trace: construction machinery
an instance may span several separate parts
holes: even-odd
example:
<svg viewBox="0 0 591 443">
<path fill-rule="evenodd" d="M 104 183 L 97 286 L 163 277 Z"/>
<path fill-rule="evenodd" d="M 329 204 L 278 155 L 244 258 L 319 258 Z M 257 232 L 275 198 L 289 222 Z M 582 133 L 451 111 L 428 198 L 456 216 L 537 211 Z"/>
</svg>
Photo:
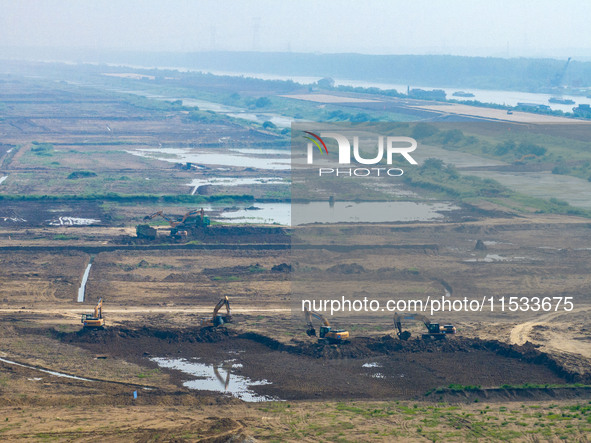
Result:
<svg viewBox="0 0 591 443">
<path fill-rule="evenodd" d="M 170 235 L 173 238 L 178 239 L 188 236 L 188 231 L 186 230 L 205 228 L 210 225 L 210 221 L 208 217 L 205 216 L 203 207 L 200 209 L 187 212 L 182 218 L 175 220 L 165 215 L 162 211 L 158 211 L 148 216 L 144 217 L 144 221 L 150 220 L 158 216 L 160 216 L 168 222 L 171 228 Z M 145 228 L 142 228 L 142 235 L 144 231 L 151 236 L 152 233 L 147 231 Z M 138 237 L 141 232 L 137 229 Z M 138 229 L 141 226 L 148 226 L 146 225 L 138 225 Z"/>
<path fill-rule="evenodd" d="M 342 343 L 348 340 L 349 336 L 349 332 L 345 330 L 336 330 L 332 328 L 328 320 L 323 316 L 315 311 L 311 311 L 306 308 L 304 310 L 305 317 L 308 324 L 308 328 L 306 332 L 308 336 L 316 336 L 317 334 L 312 322 L 312 316 L 322 322 L 319 333 L 318 338 L 319 341 L 326 341 L 330 343 Z"/>
<path fill-rule="evenodd" d="M 230 304 L 227 296 L 224 296 L 216 305 L 214 308 L 212 318 L 206 318 L 201 321 L 201 327 L 206 328 L 213 328 L 217 327 L 226 323 L 230 323 L 232 320 Z M 225 306 L 226 308 L 226 315 L 217 314 Z"/>
<path fill-rule="evenodd" d="M 102 315 L 102 298 L 100 298 L 94 310 L 94 314 L 83 314 L 81 320 L 81 324 L 82 322 L 84 328 L 104 328 L 104 319 Z"/>
<path fill-rule="evenodd" d="M 162 217 L 163 218 L 172 226 L 174 226 L 174 221 L 168 217 L 169 216 L 164 215 L 163 211 L 158 211 L 154 213 L 143 218 L 144 221 L 150 220 L 158 216 Z"/>
<path fill-rule="evenodd" d="M 432 323 L 426 316 L 419 314 L 412 314 L 402 315 L 395 313 L 394 318 L 394 324 L 397 330 L 398 337 L 402 340 L 408 340 L 411 336 L 411 332 L 402 330 L 402 319 L 407 320 L 415 320 L 422 321 L 427 329 L 427 333 L 422 334 L 422 338 L 426 340 L 435 339 L 435 340 L 446 339 L 448 335 L 454 335 L 457 331 L 454 325 L 450 324 L 445 325 L 441 325 L 438 323 Z"/>
<path fill-rule="evenodd" d="M 534 160 L 539 158 L 537 155 L 533 154 L 525 154 L 519 159 L 514 162 L 514 164 L 518 165 L 522 165 L 526 163 L 526 160 L 530 159 Z"/>
<path fill-rule="evenodd" d="M 564 87 L 563 82 L 564 78 L 565 78 L 568 67 L 571 61 L 571 57 L 569 57 L 560 72 L 557 73 L 550 82 L 550 86 L 558 88 L 562 88 Z"/>
<path fill-rule="evenodd" d="M 569 57 L 565 64 L 560 72 L 558 72 L 550 82 L 551 87 L 556 90 L 555 95 L 549 99 L 549 103 L 558 104 L 570 105 L 575 104 L 575 101 L 571 99 L 566 99 L 562 97 L 562 92 L 566 87 L 564 81 L 568 67 L 571 61 L 571 57 Z"/>
</svg>

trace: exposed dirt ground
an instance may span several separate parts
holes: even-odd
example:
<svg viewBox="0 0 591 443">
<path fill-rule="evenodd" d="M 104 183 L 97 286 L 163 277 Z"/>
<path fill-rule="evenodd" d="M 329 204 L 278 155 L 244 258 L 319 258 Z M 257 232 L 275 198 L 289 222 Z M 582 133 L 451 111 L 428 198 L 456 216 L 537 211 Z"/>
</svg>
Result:
<svg viewBox="0 0 591 443">
<path fill-rule="evenodd" d="M 167 162 L 131 155 L 127 149 L 219 147 L 223 137 L 240 146 L 271 145 L 279 136 L 230 122 L 190 120 L 187 111 L 165 110 L 92 89 L 82 93 L 70 85 L 51 88 L 10 81 L 0 95 L 5 106 L 0 128 L 0 173 L 2 194 L 49 196 L 32 201 L 3 199 L 0 209 L 0 440 L 119 441 L 327 441 L 412 441 L 497 439 L 588 441 L 591 430 L 590 384 L 591 330 L 588 326 L 591 243 L 589 219 L 554 215 L 515 215 L 496 205 L 465 207 L 440 222 L 317 226 L 306 232 L 311 248 L 289 248 L 285 234 L 253 232 L 240 236 L 223 227 L 213 239 L 193 238 L 193 244 L 132 241 L 136 224 L 155 209 L 140 202 L 77 200 L 63 196 L 100 193 L 189 195 L 191 179 L 209 177 L 210 170 L 183 170 Z M 380 301 L 447 297 L 452 300 L 512 297 L 572 297 L 572 312 L 504 311 L 433 313 L 432 321 L 455 324 L 459 333 L 445 342 L 428 342 L 418 339 L 425 330 L 421 322 L 404 322 L 413 338 L 401 343 L 393 329 L 392 313 L 335 313 L 330 322 L 351 332 L 350 343 L 331 346 L 306 336 L 298 297 L 305 292 L 323 295 L 368 296 Z M 197 376 L 158 366 L 154 357 L 206 364 L 213 374 L 222 371 L 230 385 L 240 377 L 249 378 L 252 392 L 284 401 L 247 404 L 225 392 L 190 389 Z M 199 325 L 223 296 L 230 298 L 234 322 L 216 330 L 200 330 Z M 104 300 L 105 330 L 81 331 L 80 314 L 90 314 L 99 297 Z M 52 225 L 62 217 L 97 219 L 88 227 Z M 222 176 L 259 177 L 261 171 L 236 168 L 219 172 Z M 92 262 L 83 304 L 76 302 L 85 268 Z M 171 214 L 185 214 L 187 205 L 167 203 L 160 208 Z M 99 170 L 97 176 L 67 178 L 72 171 Z M 286 198 L 276 187 L 266 193 Z M 215 388 L 225 390 L 223 377 Z"/>
<path fill-rule="evenodd" d="M 117 440 L 150 438 L 164 441 L 184 435 L 189 441 L 214 435 L 285 436 L 283 408 L 242 406 L 239 400 L 219 393 L 192 390 L 183 384 L 197 378 L 177 370 L 161 368 L 151 359 L 158 357 L 207 364 L 230 376 L 271 383 L 250 387 L 255 394 L 286 400 L 298 411 L 317 410 L 319 401 L 406 401 L 434 404 L 440 401 L 463 405 L 479 400 L 495 406 L 509 400 L 539 406 L 552 398 L 564 406 L 589 399 L 589 334 L 586 319 L 588 313 L 589 223 L 573 217 L 532 216 L 526 219 L 493 219 L 462 223 L 365 226 L 362 231 L 351 225 L 340 228 L 358 244 L 346 253 L 328 245 L 306 251 L 306 266 L 297 263 L 300 251 L 264 249 L 204 250 L 176 249 L 132 250 L 103 243 L 86 241 L 97 248 L 93 253 L 65 248 L 36 249 L 3 250 L 0 257 L 0 300 L 2 359 L 35 367 L 30 369 L 1 361 L 3 394 L 5 416 L 19 427 L 7 425 L 5 433 L 21 439 L 31 437 L 22 429 L 22 414 L 34 414 L 34 433 L 84 440 L 89 435 L 83 425 L 64 430 L 42 412 L 43 405 L 54 404 L 72 424 L 84 422 L 87 412 L 67 413 L 67 405 L 91 403 L 108 414 L 126 405 L 138 404 L 115 420 L 115 428 L 93 428 L 102 436 Z M 404 322 L 413 337 L 407 344 L 397 340 L 390 314 L 336 315 L 330 321 L 351 332 L 351 343 L 340 345 L 321 344 L 305 335 L 305 319 L 292 315 L 294 276 L 302 277 L 320 293 L 332 284 L 340 284 L 354 296 L 360 283 L 371 281 L 379 300 L 449 295 L 450 299 L 513 296 L 573 296 L 573 312 L 439 313 L 431 317 L 443 323 L 455 323 L 459 334 L 445 342 L 426 343 L 418 339 L 425 328 L 420 323 Z M 204 334 L 197 326 L 224 294 L 232 301 L 234 322 L 215 332 Z M 80 313 L 90 313 L 98 297 L 103 297 L 107 327 L 104 331 L 80 332 Z M 292 440 L 308 438 L 327 423 L 318 417 L 294 424 Z M 75 303 L 82 275 L 92 256 L 85 303 Z M 409 416 L 413 429 L 395 427 L 410 439 L 418 438 L 416 428 L 426 429 Z M 327 237 L 319 226 L 308 239 L 338 239 L 334 226 Z M 91 380 L 87 381 L 54 377 L 38 369 L 47 369 Z M 153 408 L 162 408 L 164 414 L 179 420 L 155 419 L 149 415 Z M 377 409 L 393 408 L 392 419 L 407 422 L 393 402 Z M 371 246 L 377 237 L 392 239 L 392 248 Z M 64 227 L 29 228 L 47 238 L 42 230 Z M 269 416 L 270 424 L 261 427 L 262 416 Z M 98 234 L 113 228 L 91 227 Z M 486 249 L 475 249 L 477 240 L 482 240 Z M 370 414 L 372 427 L 382 420 Z M 552 388 L 581 382 L 579 387 Z M 139 400 L 132 400 L 133 391 L 139 391 Z"/>
</svg>

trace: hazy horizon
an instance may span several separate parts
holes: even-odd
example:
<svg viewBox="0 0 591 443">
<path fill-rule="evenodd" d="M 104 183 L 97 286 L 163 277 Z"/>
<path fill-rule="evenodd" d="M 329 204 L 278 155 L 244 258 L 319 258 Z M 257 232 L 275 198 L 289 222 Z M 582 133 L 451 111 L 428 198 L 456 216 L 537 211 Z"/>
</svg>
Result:
<svg viewBox="0 0 591 443">
<path fill-rule="evenodd" d="M 245 51 L 268 52 L 448 55 L 496 57 L 537 57 L 586 59 L 591 57 L 591 47 L 585 46 L 591 37 L 588 19 L 591 15 L 591 2 L 538 0 L 534 1 L 502 1 L 490 2 L 461 0 L 449 1 L 371 1 L 362 3 L 346 0 L 319 2 L 307 0 L 295 2 L 289 1 L 254 0 L 237 2 L 225 0 L 187 1 L 132 0 L 119 4 L 98 0 L 24 0 L 20 1 L 0 0 L 3 13 L 0 17 L 0 56 L 19 49 L 43 49 L 109 51 L 162 52 Z"/>
</svg>

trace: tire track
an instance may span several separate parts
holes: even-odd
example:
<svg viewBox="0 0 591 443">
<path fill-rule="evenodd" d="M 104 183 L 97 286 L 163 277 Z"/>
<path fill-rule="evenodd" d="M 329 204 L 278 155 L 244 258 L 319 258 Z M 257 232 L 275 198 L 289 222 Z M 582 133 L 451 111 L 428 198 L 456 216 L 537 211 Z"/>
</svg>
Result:
<svg viewBox="0 0 591 443">
<path fill-rule="evenodd" d="M 517 325 L 513 327 L 510 333 L 510 343 L 514 344 L 521 345 L 528 341 L 532 341 L 530 335 L 535 325 L 546 325 L 552 327 L 556 325 L 556 319 L 562 316 L 590 311 L 591 307 L 580 307 L 569 312 L 561 311 L 544 314 L 534 319 Z M 560 333 L 549 333 L 550 337 L 542 345 L 548 349 L 575 354 L 578 354 L 591 359 L 591 345 L 584 347 L 580 340 L 572 339 Z"/>
</svg>

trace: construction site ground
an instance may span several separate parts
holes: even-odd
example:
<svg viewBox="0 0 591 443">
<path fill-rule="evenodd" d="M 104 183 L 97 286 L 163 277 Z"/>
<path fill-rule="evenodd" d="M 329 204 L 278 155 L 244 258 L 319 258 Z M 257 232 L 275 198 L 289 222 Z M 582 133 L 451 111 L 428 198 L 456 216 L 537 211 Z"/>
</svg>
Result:
<svg viewBox="0 0 591 443">
<path fill-rule="evenodd" d="M 573 312 L 439 313 L 432 319 L 457 325 L 458 335 L 445 341 L 421 341 L 422 324 L 405 324 L 414 336 L 406 343 L 397 339 L 390 315 L 335 315 L 330 321 L 352 333 L 349 344 L 328 345 L 306 336 L 304 317 L 292 312 L 291 274 L 286 264 L 291 263 L 292 251 L 261 246 L 248 250 L 244 245 L 222 250 L 165 248 L 136 250 L 95 241 L 92 251 L 51 246 L 55 241 L 12 249 L 5 242 L 0 259 L 1 338 L 3 343 L 1 396 L 6 423 L 1 435 L 16 440 L 45 435 L 64 440 L 86 439 L 98 435 L 108 438 L 150 440 L 225 438 L 229 435 L 314 441 L 339 438 L 333 424 L 347 416 L 364 424 L 344 433 L 352 441 L 372 429 L 384 440 L 396 436 L 420 440 L 429 435 L 490 436 L 493 428 L 488 422 L 475 429 L 472 413 L 503 415 L 512 408 L 532 419 L 531 408 L 551 416 L 555 408 L 571 408 L 589 402 L 589 330 L 585 321 L 591 307 L 586 292 L 590 254 L 587 221 L 574 217 L 541 215 L 525 218 L 487 219 L 471 222 L 364 226 L 363 242 L 367 243 L 385 228 L 392 230 L 403 249 L 361 248 L 343 258 L 331 257 L 345 265 L 358 264 L 370 279 L 390 269 L 389 277 L 375 283 L 389 289 L 389 298 L 450 294 L 451 299 L 488 295 L 493 287 L 495 296 L 573 296 Z M 181 371 L 159 367 L 153 358 L 185 359 L 217 367 L 225 374 L 269 383 L 250 387 L 256 394 L 281 401 L 247 405 L 227 394 L 189 389 L 184 383 L 195 378 Z M 216 330 L 200 329 L 199 323 L 224 294 L 231 298 L 234 322 Z M 80 314 L 90 313 L 99 296 L 103 298 L 106 330 L 81 330 Z M 308 263 L 319 271 L 318 284 L 326 280 L 326 254 L 337 254 L 328 247 L 319 249 L 318 262 Z M 89 423 L 89 406 L 115 417 L 109 426 Z M 92 256 L 85 303 L 75 302 L 82 275 Z M 380 429 L 384 417 L 401 423 L 391 435 Z M 583 413 L 573 435 L 583 435 L 588 424 Z M 471 423 L 458 434 L 452 423 L 461 419 Z M 501 430 L 509 435 L 520 430 L 512 421 Z M 83 378 L 79 380 L 54 376 L 43 369 Z M 433 412 L 438 418 L 427 426 L 423 420 Z M 485 251 L 473 248 L 479 239 L 487 244 Z M 33 415 L 31 432 L 21 425 Z M 44 405 L 60 412 L 48 417 Z M 335 282 L 348 276 L 334 275 Z"/>
<path fill-rule="evenodd" d="M 169 152 L 157 159 L 137 153 L 170 149 L 238 155 L 236 149 L 268 149 L 288 152 L 289 139 L 281 131 L 226 118 L 214 118 L 209 112 L 112 91 L 140 86 L 106 82 L 102 73 L 82 76 L 89 85 L 53 81 L 62 74 L 34 80 L 26 67 L 18 79 L 3 76 L 0 163 L 0 438 L 7 441 L 282 441 L 396 441 L 551 440 L 588 441 L 591 434 L 591 330 L 588 324 L 591 257 L 590 223 L 588 218 L 549 214 L 477 201 L 423 222 L 316 225 L 307 232 L 309 250 L 290 243 L 290 235 L 263 229 L 281 229 L 274 225 L 223 230 L 222 213 L 271 201 L 289 204 L 289 171 L 218 164 L 188 165 Z M 413 336 L 407 343 L 398 340 L 391 313 L 334 313 L 329 322 L 350 332 L 349 344 L 327 344 L 306 335 L 307 326 L 294 293 L 296 275 L 305 288 L 328 294 L 333 286 L 357 297 L 364 283 L 371 283 L 367 296 L 378 300 L 439 298 L 481 300 L 485 297 L 572 297 L 573 310 L 429 313 L 432 321 L 455 324 L 459 333 L 445 341 L 427 342 L 420 338 L 426 329 L 420 321 L 403 323 Z M 228 198 L 209 214 L 219 235 L 190 237 L 173 242 L 167 222 L 151 220 L 160 233 L 154 241 L 136 238 L 136 225 L 158 210 L 176 217 L 223 197 Z M 388 104 L 395 111 L 411 108 L 415 116 L 455 113 L 493 120 L 507 115 L 455 105 L 429 109 L 427 103 L 395 101 Z M 160 359 L 206 365 L 214 379 L 207 389 L 192 389 L 201 377 L 159 365 Z M 211 331 L 198 327 L 224 295 L 231 301 L 233 322 Z M 451 201 L 395 182 L 396 198 L 427 204 Z M 193 187 L 192 180 L 237 179 L 258 180 L 262 178 L 284 179 L 284 183 Z M 82 330 L 81 315 L 90 313 L 102 297 L 105 330 Z M 237 380 L 245 380 L 251 395 L 268 401 L 248 403 L 229 394 Z M 270 94 L 266 83 L 247 93 L 230 83 L 221 90 L 255 96 Z M 77 301 L 84 273 L 91 263 L 83 302 Z M 324 102 L 301 109 L 321 113 Z M 308 93 L 306 87 L 274 94 Z M 209 87 L 188 82 L 190 92 Z M 367 110 L 385 103 L 360 102 Z M 263 161 L 266 153 L 242 156 Z"/>
</svg>

